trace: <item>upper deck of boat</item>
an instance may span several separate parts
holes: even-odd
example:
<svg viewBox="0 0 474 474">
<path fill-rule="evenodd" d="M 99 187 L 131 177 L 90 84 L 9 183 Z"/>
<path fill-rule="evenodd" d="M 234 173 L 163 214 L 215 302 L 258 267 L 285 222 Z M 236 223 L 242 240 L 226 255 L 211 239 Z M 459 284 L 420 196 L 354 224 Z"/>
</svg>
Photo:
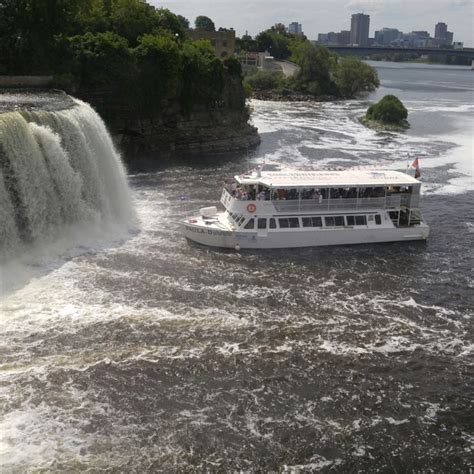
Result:
<svg viewBox="0 0 474 474">
<path fill-rule="evenodd" d="M 418 180 L 405 173 L 393 170 L 381 170 L 357 168 L 350 168 L 341 170 L 337 169 L 331 170 L 291 170 L 287 169 L 273 170 L 257 169 L 245 174 L 235 176 L 235 180 L 242 185 L 253 185 L 258 184 L 272 188 L 280 187 L 283 188 L 334 188 L 357 187 L 400 186 L 406 186 L 420 184 Z"/>
</svg>

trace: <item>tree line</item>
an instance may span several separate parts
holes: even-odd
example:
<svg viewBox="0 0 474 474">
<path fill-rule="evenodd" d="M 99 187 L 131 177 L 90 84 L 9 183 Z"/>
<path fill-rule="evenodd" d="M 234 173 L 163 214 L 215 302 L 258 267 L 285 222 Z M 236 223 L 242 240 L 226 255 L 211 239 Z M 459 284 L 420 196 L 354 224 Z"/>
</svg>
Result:
<svg viewBox="0 0 474 474">
<path fill-rule="evenodd" d="M 0 0 L 0 74 L 15 75 L 29 74 L 54 75 L 56 86 L 79 95 L 86 91 L 108 91 L 138 110 L 159 110 L 169 101 L 178 101 L 184 111 L 189 111 L 194 105 L 217 106 L 223 102 L 225 85 L 230 82 L 241 89 L 241 74 L 240 63 L 234 58 L 218 59 L 208 41 L 192 41 L 187 35 L 189 20 L 164 8 L 156 8 L 141 0 Z M 227 105 L 242 109 L 245 105 L 243 99 Z M 203 19 L 198 17 L 196 21 L 198 28 Z"/>
<path fill-rule="evenodd" d="M 285 25 L 278 24 L 258 34 L 254 39 L 247 34 L 238 40 L 238 45 L 242 52 L 268 51 L 271 55 L 278 59 L 288 59 L 299 65 L 299 71 L 294 77 L 286 78 L 280 73 L 273 71 L 255 71 L 247 75 L 245 82 L 254 90 L 274 90 L 283 94 L 295 92 L 309 94 L 316 96 L 325 95 L 350 98 L 362 92 L 373 90 L 380 85 L 376 70 L 355 57 L 342 57 L 330 52 L 325 46 L 316 44 L 310 41 L 303 35 L 292 34 L 286 31 Z"/>
</svg>

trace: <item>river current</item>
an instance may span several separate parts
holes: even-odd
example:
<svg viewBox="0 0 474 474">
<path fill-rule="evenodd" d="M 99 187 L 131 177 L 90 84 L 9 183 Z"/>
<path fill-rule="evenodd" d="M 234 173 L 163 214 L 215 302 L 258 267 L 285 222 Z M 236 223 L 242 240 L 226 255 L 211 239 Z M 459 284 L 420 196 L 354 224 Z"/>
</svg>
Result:
<svg viewBox="0 0 474 474">
<path fill-rule="evenodd" d="M 473 307 L 474 182 L 473 177 L 474 72 L 466 68 L 385 63 L 376 63 L 382 86 L 367 99 L 324 104 L 253 102 L 253 120 L 261 133 L 262 144 L 247 155 L 151 167 L 149 161 L 129 171 L 129 181 L 140 224 L 134 233 L 94 244 L 89 241 L 59 254 L 52 248 L 46 256 L 26 255 L 2 268 L 0 375 L 0 465 L 2 472 L 104 470 L 112 472 L 256 470 L 346 472 L 470 472 L 473 455 Z M 223 180 L 261 162 L 319 166 L 375 165 L 403 170 L 415 155 L 420 156 L 423 192 L 421 208 L 432 230 L 428 242 L 266 251 L 222 251 L 189 244 L 180 235 L 179 221 L 191 210 L 218 202 Z M 364 128 L 358 121 L 370 102 L 392 92 L 409 108 L 410 129 L 403 133 L 381 133 Z"/>
</svg>

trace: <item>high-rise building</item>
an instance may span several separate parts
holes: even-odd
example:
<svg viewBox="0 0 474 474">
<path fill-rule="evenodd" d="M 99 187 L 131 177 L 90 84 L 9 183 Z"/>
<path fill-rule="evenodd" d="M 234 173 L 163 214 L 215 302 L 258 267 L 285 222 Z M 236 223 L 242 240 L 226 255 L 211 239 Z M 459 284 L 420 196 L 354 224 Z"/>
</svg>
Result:
<svg viewBox="0 0 474 474">
<path fill-rule="evenodd" d="M 346 45 L 350 44 L 350 31 L 348 30 L 343 30 L 338 33 L 337 34 L 337 41 L 338 45 Z"/>
<path fill-rule="evenodd" d="M 375 37 L 375 43 L 379 45 L 387 45 L 400 38 L 402 34 L 398 29 L 392 28 L 383 28 L 380 30 L 375 32 L 374 39 Z"/>
<path fill-rule="evenodd" d="M 442 22 L 440 22 L 435 25 L 435 39 L 439 41 L 437 42 L 441 45 L 451 45 L 453 41 L 453 33 L 447 30 L 447 24 Z"/>
<path fill-rule="evenodd" d="M 435 25 L 435 39 L 445 39 L 447 31 L 447 24 L 442 22 L 440 22 Z"/>
<path fill-rule="evenodd" d="M 352 15 L 351 20 L 351 30 L 350 42 L 352 45 L 367 46 L 368 44 L 370 17 L 371 16 L 360 13 Z"/>
<path fill-rule="evenodd" d="M 288 31 L 289 33 L 301 35 L 303 34 L 302 28 L 302 24 L 301 24 L 297 22 L 293 22 L 289 24 Z"/>
</svg>

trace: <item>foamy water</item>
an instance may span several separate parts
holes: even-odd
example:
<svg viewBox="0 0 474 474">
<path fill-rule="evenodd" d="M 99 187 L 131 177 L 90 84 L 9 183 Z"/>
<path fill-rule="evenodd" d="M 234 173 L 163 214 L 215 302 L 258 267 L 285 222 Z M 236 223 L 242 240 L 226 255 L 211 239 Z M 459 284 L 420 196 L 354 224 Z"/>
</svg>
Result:
<svg viewBox="0 0 474 474">
<path fill-rule="evenodd" d="M 262 146 L 250 156 L 202 161 L 200 165 L 187 163 L 133 174 L 129 178 L 141 231 L 122 238 L 77 246 L 29 265 L 27 258 L 16 271 L 31 271 L 15 289 L 3 295 L 0 308 L 1 354 L 0 464 L 4 472 L 43 470 L 72 471 L 109 469 L 128 472 L 196 470 L 232 470 L 409 471 L 463 471 L 472 455 L 471 391 L 468 385 L 473 351 L 473 234 L 465 223 L 474 222 L 473 195 L 464 184 L 447 189 L 464 169 L 456 155 L 458 135 L 467 136 L 460 128 L 434 140 L 414 124 L 408 134 L 378 134 L 361 126 L 356 120 L 365 101 L 323 105 L 254 103 L 254 120 L 262 129 Z M 380 159 L 397 169 L 407 161 L 403 153 L 423 148 L 422 175 L 427 188 L 422 201 L 423 212 L 432 229 L 429 242 L 234 253 L 188 244 L 180 234 L 179 221 L 189 211 L 217 201 L 223 179 L 263 160 L 299 164 L 351 166 L 376 163 Z"/>
</svg>

